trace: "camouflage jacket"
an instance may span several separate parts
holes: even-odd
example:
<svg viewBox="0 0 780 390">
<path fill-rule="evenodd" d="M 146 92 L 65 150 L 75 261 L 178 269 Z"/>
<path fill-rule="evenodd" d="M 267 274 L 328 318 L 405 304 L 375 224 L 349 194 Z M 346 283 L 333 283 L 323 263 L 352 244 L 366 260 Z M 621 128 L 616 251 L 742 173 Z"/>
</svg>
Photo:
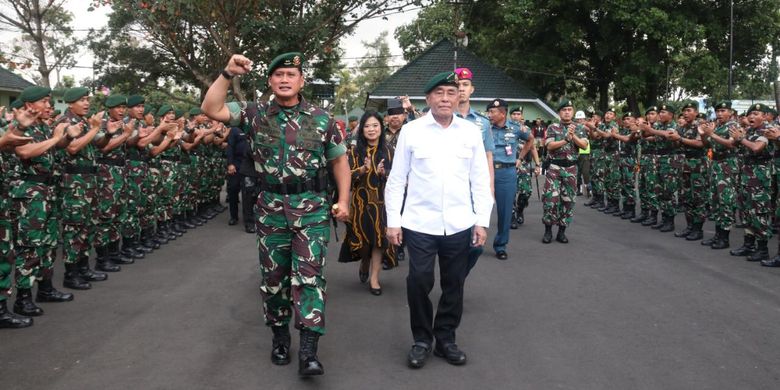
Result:
<svg viewBox="0 0 780 390">
<path fill-rule="evenodd" d="M 548 157 L 551 159 L 558 160 L 577 161 L 579 157 L 579 148 L 572 140 L 563 146 L 553 151 L 548 151 Z M 547 129 L 545 141 L 545 145 L 557 141 L 561 141 L 566 139 L 567 130 L 562 123 L 552 123 Z M 580 124 L 575 124 L 575 134 L 582 139 L 588 139 L 586 130 L 584 126 Z"/>
<path fill-rule="evenodd" d="M 620 141 L 619 144 L 620 151 L 622 156 L 636 157 L 636 152 L 637 144 L 636 140 L 632 140 L 629 142 L 624 142 Z M 622 136 L 629 136 L 632 134 L 632 130 L 630 128 L 622 127 L 617 132 Z"/>
<path fill-rule="evenodd" d="M 614 138 L 610 138 L 606 139 L 600 139 L 599 145 L 607 152 L 615 152 L 618 148 L 618 141 Z M 599 124 L 598 129 L 601 133 L 607 133 L 611 134 L 613 130 L 618 128 L 617 122 L 612 122 Z"/>
<path fill-rule="evenodd" d="M 677 149 L 677 144 L 674 142 L 663 137 L 656 136 L 655 142 L 656 150 L 659 151 L 672 151 Z M 654 129 L 661 131 L 667 131 L 672 130 L 677 131 L 677 127 L 674 121 L 665 124 L 659 121 L 654 124 Z"/>
<path fill-rule="evenodd" d="M 725 139 L 730 139 L 729 130 L 733 128 L 738 128 L 739 126 L 737 122 L 733 120 L 729 120 L 722 124 L 716 124 L 716 128 L 714 129 L 713 133 Z M 715 155 L 722 155 L 726 154 L 731 155 L 735 155 L 734 150 L 727 147 L 716 142 L 712 141 L 708 143 L 712 150 Z"/>
<path fill-rule="evenodd" d="M 53 174 L 55 165 L 54 148 L 51 148 L 40 156 L 34 157 L 28 160 L 19 159 L 19 161 L 16 165 L 16 171 L 18 175 L 30 175 Z M 36 143 L 42 142 L 48 140 L 52 135 L 52 131 L 50 127 L 42 123 L 30 127 L 25 130 L 24 136 L 33 138 L 31 142 Z"/>
<path fill-rule="evenodd" d="M 698 128 L 701 123 L 701 121 L 697 119 L 692 122 L 685 125 L 677 128 L 678 134 L 683 138 L 693 140 L 699 140 L 702 138 L 698 132 Z M 682 151 L 700 151 L 703 149 L 689 146 L 681 143 L 680 147 Z"/>
<path fill-rule="evenodd" d="M 126 156 L 126 142 L 107 152 L 98 151 L 98 155 L 101 157 L 111 159 L 124 159 Z M 104 112 L 104 120 L 101 126 L 101 132 L 107 136 L 108 136 L 107 128 L 107 124 L 111 119 L 109 116 L 108 112 Z M 123 131 L 124 130 L 120 127 L 114 134 L 110 136 L 111 138 L 121 136 Z M 125 123 L 123 120 L 123 124 Z"/>
<path fill-rule="evenodd" d="M 95 161 L 97 152 L 96 148 L 91 142 L 73 156 L 64 149 L 61 150 L 59 154 L 59 159 L 64 166 L 94 167 Z M 71 110 L 68 110 L 51 126 L 55 127 L 61 123 L 67 123 L 70 125 L 74 125 L 78 124 L 82 126 L 82 132 L 80 137 L 89 132 L 90 126 L 86 119 L 74 114 Z"/>
<path fill-rule="evenodd" d="M 762 160 L 768 160 L 772 158 L 776 148 L 773 142 L 770 142 L 765 135 L 765 132 L 770 129 L 765 122 L 760 128 L 747 128 L 746 131 L 745 139 L 752 142 L 763 142 L 767 145 L 758 154 L 754 153 L 749 149 L 743 145 L 739 146 L 741 154 L 747 158 L 752 158 Z"/>
</svg>

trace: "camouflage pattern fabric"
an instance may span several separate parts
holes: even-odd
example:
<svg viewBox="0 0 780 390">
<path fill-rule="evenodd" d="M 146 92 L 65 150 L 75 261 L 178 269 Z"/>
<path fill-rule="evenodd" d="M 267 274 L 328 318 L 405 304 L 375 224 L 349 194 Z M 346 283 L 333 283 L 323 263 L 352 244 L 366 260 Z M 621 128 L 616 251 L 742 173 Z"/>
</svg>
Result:
<svg viewBox="0 0 780 390">
<path fill-rule="evenodd" d="M 640 142 L 641 152 L 639 178 L 639 195 L 641 207 L 648 210 L 658 210 L 659 205 L 657 195 L 659 190 L 658 173 L 658 164 L 655 143 L 653 138 L 643 138 Z"/>
<path fill-rule="evenodd" d="M 0 261 L 0 301 L 4 301 L 10 297 L 12 293 L 13 273 L 15 257 L 14 248 L 14 239 L 13 235 L 14 225 L 12 209 L 12 201 L 8 195 L 9 181 L 11 169 L 8 156 L 0 154 Z M 4 130 L 0 127 L 0 136 L 4 135 Z"/>
<path fill-rule="evenodd" d="M 126 168 L 126 177 L 123 195 L 126 205 L 119 219 L 123 222 L 122 229 L 122 236 L 127 237 L 137 236 L 141 233 L 143 222 L 149 222 L 143 220 L 147 213 L 148 202 L 148 194 L 144 185 L 149 174 L 149 167 L 147 162 L 141 160 L 148 155 L 147 149 L 141 150 L 136 147 L 128 147 L 128 158 Z"/>
<path fill-rule="evenodd" d="M 620 161 L 619 165 L 620 175 L 620 192 L 627 206 L 634 207 L 636 203 L 636 193 L 635 189 L 636 177 L 636 164 L 637 144 L 635 140 L 630 142 L 620 142 Z M 631 128 L 620 128 L 619 134 L 623 136 L 628 136 L 632 134 Z"/>
<path fill-rule="evenodd" d="M 619 201 L 621 192 L 621 171 L 619 149 L 619 143 L 615 138 L 603 139 L 603 155 L 601 156 L 602 164 L 600 168 L 604 170 L 603 177 L 604 193 L 609 200 L 615 201 Z M 599 125 L 600 131 L 604 133 L 611 133 L 615 130 L 619 130 L 617 123 L 613 121 L 608 123 L 603 123 Z"/>
<path fill-rule="evenodd" d="M 680 181 L 680 190 L 679 194 L 680 208 L 685 214 L 686 218 L 691 220 L 692 223 L 704 223 L 706 219 L 708 212 L 709 199 L 708 194 L 708 162 L 704 154 L 704 150 L 684 147 L 684 150 L 688 153 L 700 153 L 701 157 L 685 158 L 683 165 L 682 174 Z M 699 121 L 695 121 L 677 130 L 682 138 L 699 140 L 701 138 L 698 132 Z"/>
<path fill-rule="evenodd" d="M 121 238 L 121 232 L 122 222 L 120 218 L 126 205 L 122 195 L 124 193 L 125 181 L 125 173 L 124 166 L 118 166 L 103 164 L 98 164 L 98 173 L 96 177 L 97 185 L 97 202 L 96 217 L 98 222 L 95 235 L 96 241 L 95 246 L 105 246 L 114 242 L 118 242 Z"/>
<path fill-rule="evenodd" d="M 659 152 L 658 163 L 659 193 L 658 191 L 659 211 L 665 216 L 670 217 L 676 215 L 677 211 L 677 198 L 679 187 L 680 175 L 682 171 L 684 160 L 683 155 L 679 154 L 677 147 L 673 142 L 660 137 L 655 141 Z M 672 122 L 665 124 L 657 121 L 655 128 L 661 131 L 667 131 L 671 130 L 676 131 L 676 125 Z"/>
<path fill-rule="evenodd" d="M 775 147 L 763 134 L 768 129 L 765 125 L 757 129 L 750 128 L 746 130 L 746 139 L 753 142 L 764 142 L 768 145 L 757 155 L 752 153 L 745 147 L 740 145 L 741 152 L 746 156 L 741 173 L 741 186 L 740 191 L 743 202 L 743 214 L 746 224 L 745 233 L 754 236 L 759 240 L 768 240 L 772 238 L 771 221 L 773 211 L 771 207 L 772 197 L 772 181 L 774 173 L 774 168 L 772 157 Z"/>
<path fill-rule="evenodd" d="M 542 221 L 546 225 L 570 226 L 574 210 L 576 195 L 577 168 L 576 163 L 579 156 L 579 149 L 573 141 L 553 151 L 548 152 L 548 157 L 552 162 L 547 170 L 542 200 L 543 204 L 543 216 Z M 567 131 L 561 123 L 555 123 L 548 126 L 545 145 L 552 142 L 565 140 Z M 579 138 L 587 139 L 587 133 L 582 125 L 576 125 L 575 133 Z M 556 160 L 569 162 L 571 166 L 565 167 L 557 165 Z"/>
</svg>

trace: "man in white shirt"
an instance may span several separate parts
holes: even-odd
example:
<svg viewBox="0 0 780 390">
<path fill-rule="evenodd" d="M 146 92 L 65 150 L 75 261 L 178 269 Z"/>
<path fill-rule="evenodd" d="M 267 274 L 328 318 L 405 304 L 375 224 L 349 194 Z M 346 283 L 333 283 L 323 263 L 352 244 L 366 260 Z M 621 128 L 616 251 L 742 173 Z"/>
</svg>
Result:
<svg viewBox="0 0 780 390">
<path fill-rule="evenodd" d="M 454 72 L 444 72 L 433 77 L 425 87 L 426 99 L 431 113 L 405 125 L 398 141 L 391 172 L 385 190 L 388 238 L 393 246 L 405 242 L 409 255 L 409 273 L 407 279 L 407 293 L 414 344 L 408 355 L 408 364 L 414 368 L 422 367 L 430 353 L 435 339 L 435 355 L 443 357 L 451 364 L 460 365 L 466 363 L 466 356 L 455 343 L 455 331 L 461 319 L 463 300 L 463 288 L 470 246 L 480 246 L 485 243 L 493 202 L 490 187 L 490 177 L 482 139 L 474 124 L 453 115 L 458 99 L 458 78 Z M 438 255 L 442 293 L 435 319 L 429 294 L 434 284 L 434 264 Z M 404 187 L 408 182 L 407 195 L 404 204 Z"/>
</svg>

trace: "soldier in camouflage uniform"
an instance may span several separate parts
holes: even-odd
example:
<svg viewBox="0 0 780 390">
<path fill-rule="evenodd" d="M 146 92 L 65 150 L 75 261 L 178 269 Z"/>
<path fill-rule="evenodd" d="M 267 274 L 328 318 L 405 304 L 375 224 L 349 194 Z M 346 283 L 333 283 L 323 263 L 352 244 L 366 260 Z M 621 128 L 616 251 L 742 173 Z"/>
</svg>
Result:
<svg viewBox="0 0 780 390">
<path fill-rule="evenodd" d="M 603 113 L 599 111 L 595 111 L 590 116 L 590 120 L 586 121 L 585 125 L 588 131 L 588 136 L 591 149 L 590 157 L 591 161 L 591 199 L 583 205 L 593 208 L 598 208 L 604 206 L 604 178 L 605 172 L 603 168 L 603 160 L 605 139 L 603 139 L 601 134 L 598 130 L 602 121 Z"/>
<path fill-rule="evenodd" d="M 560 122 L 551 124 L 547 130 L 545 142 L 550 163 L 546 176 L 543 198 L 543 222 L 545 226 L 545 231 L 542 242 L 550 243 L 552 239 L 552 225 L 559 225 L 556 240 L 562 243 L 568 243 L 565 233 L 566 228 L 571 224 L 576 198 L 577 164 L 580 149 L 586 149 L 588 145 L 587 131 L 583 125 L 572 123 L 574 110 L 570 100 L 564 98 L 558 107 Z"/>
<path fill-rule="evenodd" d="M 157 114 L 160 118 L 160 123 L 165 124 L 176 124 L 177 128 L 175 131 L 170 131 L 165 135 L 170 139 L 159 154 L 160 174 L 161 176 L 157 194 L 159 201 L 158 225 L 161 231 L 168 239 L 173 240 L 182 236 L 184 232 L 182 229 L 178 229 L 173 220 L 174 216 L 175 207 L 179 201 L 180 194 L 178 187 L 180 184 L 178 164 L 181 157 L 181 150 L 177 145 L 182 136 L 182 121 L 176 119 L 177 116 L 174 108 L 168 105 L 162 105 Z"/>
<path fill-rule="evenodd" d="M 613 136 L 619 133 L 619 126 L 616 120 L 616 114 L 612 108 L 605 112 L 604 121 L 599 127 L 599 132 L 604 140 L 601 168 L 604 172 L 604 192 L 606 200 L 606 205 L 597 209 L 607 214 L 615 214 L 620 213 L 621 175 L 619 144 L 618 140 Z"/>
<path fill-rule="evenodd" d="M 85 119 L 90 108 L 89 89 L 77 87 L 65 91 L 63 99 L 69 105 L 68 109 L 54 124 L 64 123 L 81 126 L 81 131 L 60 154 L 62 175 L 59 194 L 62 229 L 63 255 L 66 270 L 64 282 L 65 287 L 76 289 L 91 289 L 90 281 L 103 281 L 108 278 L 107 274 L 90 270 L 89 264 L 89 253 L 92 248 L 97 222 L 93 211 L 97 209 L 96 146 L 91 142 L 101 130 L 102 115 L 97 114 Z"/>
<path fill-rule="evenodd" d="M 770 264 L 768 253 L 768 240 L 772 238 L 771 221 L 772 214 L 771 203 L 771 192 L 773 173 L 773 163 L 772 158 L 775 145 L 769 142 L 767 136 L 771 129 L 765 121 L 764 114 L 769 108 L 762 104 L 754 104 L 748 110 L 749 127 L 745 129 L 735 127 L 730 130 L 730 135 L 734 142 L 744 155 L 744 159 L 741 174 L 741 186 L 740 191 L 743 202 L 746 227 L 743 246 L 729 252 L 735 256 L 747 256 L 747 261 L 764 261 Z"/>
<path fill-rule="evenodd" d="M 620 190 L 623 200 L 623 212 L 612 214 L 623 219 L 631 219 L 635 217 L 636 200 L 635 195 L 636 160 L 638 131 L 633 113 L 629 112 L 624 112 L 622 116 L 622 124 L 616 134 L 613 134 L 613 138 L 619 143 L 619 154 Z"/>
<path fill-rule="evenodd" d="M 679 137 L 674 119 L 674 108 L 668 104 L 661 104 L 659 108 L 659 120 L 649 132 L 656 137 L 656 154 L 658 158 L 658 186 L 657 190 L 659 202 L 659 211 L 662 217 L 658 224 L 651 227 L 665 233 L 674 230 L 674 218 L 677 212 L 676 202 L 679 183 L 679 179 L 684 161 L 684 156 L 678 146 L 678 141 L 674 141 Z"/>
<path fill-rule="evenodd" d="M 316 355 L 319 336 L 325 332 L 325 293 L 324 262 L 330 234 L 330 202 L 327 196 L 327 165 L 331 166 L 338 188 L 338 203 L 332 207 L 334 217 L 342 221 L 348 219 L 350 172 L 341 134 L 327 113 L 304 100 L 299 94 L 304 82 L 302 70 L 303 59 L 301 53 L 287 53 L 276 57 L 269 66 L 269 84 L 275 97 L 268 104 L 248 103 L 224 103 L 233 75 L 246 74 L 251 68 L 251 61 L 240 55 L 234 55 L 223 72 L 208 90 L 202 106 L 204 113 L 218 121 L 241 127 L 252 138 L 251 149 L 259 179 L 260 190 L 255 209 L 261 276 L 261 284 L 266 324 L 271 326 L 274 334 L 272 356 L 273 364 L 286 364 L 290 362 L 289 353 L 290 337 L 288 324 L 294 311 L 296 328 L 300 329 L 299 375 L 322 375 L 324 371 Z"/>
<path fill-rule="evenodd" d="M 641 135 L 639 142 L 641 152 L 639 164 L 640 168 L 639 175 L 639 195 L 641 207 L 641 214 L 635 218 L 631 219 L 631 223 L 642 223 L 643 226 L 651 226 L 657 223 L 658 207 L 658 201 L 656 189 L 658 181 L 658 175 L 655 136 L 648 132 L 656 122 L 658 110 L 656 106 L 650 106 L 645 112 L 644 122 L 638 123 L 637 127 L 640 129 Z"/>
<path fill-rule="evenodd" d="M 150 179 L 149 188 L 153 198 L 150 201 L 153 213 L 150 217 L 156 219 L 157 233 L 154 237 L 155 242 L 162 245 L 176 239 L 179 235 L 175 234 L 170 225 L 171 203 L 171 197 L 169 193 L 172 164 L 172 157 L 165 153 L 178 142 L 177 137 L 181 137 L 178 132 L 180 125 L 175 119 L 175 113 L 170 105 L 162 105 L 157 111 L 159 122 L 158 126 L 161 130 L 160 135 L 152 141 L 153 145 L 150 151 L 150 170 L 149 175 Z"/>
<path fill-rule="evenodd" d="M 31 326 L 33 322 L 32 318 L 17 315 L 7 310 L 7 301 L 13 292 L 12 288 L 15 258 L 14 245 L 15 241 L 14 234 L 15 225 L 12 200 L 8 195 L 12 176 L 11 153 L 15 147 L 24 145 L 32 141 L 32 138 L 21 136 L 21 131 L 17 129 L 18 122 L 12 123 L 5 122 L 5 118 L 0 118 L 4 122 L 0 128 L 0 258 L 0 328 L 22 328 Z M 10 108 L 14 110 L 22 109 L 21 100 L 16 99 Z M 33 125 L 33 115 L 24 115 L 27 121 L 22 120 L 26 126 Z"/>
<path fill-rule="evenodd" d="M 518 107 L 512 110 L 510 116 L 512 121 L 518 125 L 522 133 L 528 137 L 529 141 L 524 141 L 522 136 L 518 141 L 521 152 L 518 153 L 516 166 L 517 174 L 517 191 L 514 206 L 512 222 L 510 228 L 517 229 L 520 225 L 524 223 L 524 209 L 528 206 L 530 197 L 532 196 L 532 184 L 531 179 L 533 174 L 541 175 L 541 165 L 537 150 L 533 145 L 535 145 L 535 141 L 532 130 L 524 124 L 522 109 Z M 532 171 L 530 155 L 535 167 Z M 530 153 L 523 153 L 522 150 L 530 149 Z M 532 145 L 528 148 L 525 148 L 526 143 Z"/>
<path fill-rule="evenodd" d="M 684 213 L 687 225 L 683 231 L 675 233 L 675 237 L 680 237 L 690 241 L 702 240 L 702 228 L 707 216 L 708 201 L 707 192 L 708 180 L 707 176 L 708 164 L 704 147 L 698 128 L 702 122 L 698 117 L 698 104 L 694 102 L 689 102 L 682 106 L 682 114 L 686 124 L 678 129 L 678 135 L 670 139 L 679 143 L 684 155 L 684 160 L 680 184 L 679 200 L 680 206 Z"/>
<path fill-rule="evenodd" d="M 740 125 L 734 120 L 730 101 L 723 101 L 714 106 L 717 119 L 716 123 L 704 124 L 700 126 L 700 132 L 706 145 L 712 148 L 712 163 L 710 168 L 711 208 L 711 217 L 717 226 L 714 238 L 701 241 L 703 245 L 709 246 L 713 249 L 724 249 L 730 247 L 729 237 L 731 228 L 735 221 L 737 197 L 737 177 L 740 173 L 740 167 L 739 160 L 734 142 L 730 135 L 731 130 L 735 131 Z"/>
</svg>

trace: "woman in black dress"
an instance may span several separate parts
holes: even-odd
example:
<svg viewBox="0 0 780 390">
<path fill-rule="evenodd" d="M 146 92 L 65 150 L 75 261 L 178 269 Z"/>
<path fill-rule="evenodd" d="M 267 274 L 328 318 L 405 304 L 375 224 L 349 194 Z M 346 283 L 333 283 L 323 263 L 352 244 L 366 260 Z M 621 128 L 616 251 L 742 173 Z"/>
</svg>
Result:
<svg viewBox="0 0 780 390">
<path fill-rule="evenodd" d="M 392 163 L 392 151 L 385 142 L 382 116 L 378 112 L 370 111 L 364 114 L 359 122 L 356 146 L 349 150 L 348 154 L 352 177 L 352 186 L 350 208 L 350 220 L 347 224 L 347 234 L 340 251 L 339 262 L 360 261 L 359 275 L 362 283 L 368 281 L 371 294 L 380 295 L 379 273 L 382 268 L 383 258 L 386 268 L 396 266 L 395 248 L 385 238 L 386 218 L 384 202 L 384 191 L 386 180 Z"/>
</svg>

